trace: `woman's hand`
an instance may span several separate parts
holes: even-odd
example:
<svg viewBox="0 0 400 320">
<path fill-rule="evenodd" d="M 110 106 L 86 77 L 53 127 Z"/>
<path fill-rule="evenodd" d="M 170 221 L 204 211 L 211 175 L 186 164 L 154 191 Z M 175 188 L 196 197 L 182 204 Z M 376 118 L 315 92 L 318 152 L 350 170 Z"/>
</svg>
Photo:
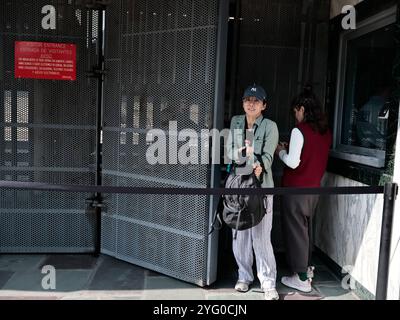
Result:
<svg viewBox="0 0 400 320">
<path fill-rule="evenodd" d="M 254 151 L 254 148 L 251 146 L 249 145 L 251 144 L 250 140 L 245 140 L 245 147 L 239 148 L 238 150 L 240 154 L 242 151 L 242 150 L 246 149 L 246 157 L 249 158 L 253 155 Z"/>
<path fill-rule="evenodd" d="M 279 156 L 280 151 L 285 150 L 286 152 L 288 144 L 287 142 L 279 142 L 275 151 L 275 154 Z"/>
<path fill-rule="evenodd" d="M 254 152 L 254 148 L 250 146 L 246 147 L 246 155 L 249 159 L 253 154 Z"/>
<path fill-rule="evenodd" d="M 257 178 L 259 178 L 263 170 L 261 165 L 258 162 L 257 164 L 255 163 L 253 164 L 253 168 L 254 174 L 255 174 Z"/>
<path fill-rule="evenodd" d="M 247 157 L 251 157 L 252 156 L 254 152 L 254 148 L 251 145 L 251 141 L 249 140 L 245 140 L 246 151 L 246 155 Z"/>
</svg>

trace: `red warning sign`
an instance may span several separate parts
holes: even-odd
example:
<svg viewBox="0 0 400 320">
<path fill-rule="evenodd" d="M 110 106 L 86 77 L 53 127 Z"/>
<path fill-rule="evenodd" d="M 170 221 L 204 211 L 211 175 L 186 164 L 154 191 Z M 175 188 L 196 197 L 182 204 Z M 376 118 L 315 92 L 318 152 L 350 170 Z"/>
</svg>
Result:
<svg viewBox="0 0 400 320">
<path fill-rule="evenodd" d="M 56 80 L 76 80 L 76 44 L 60 43 L 37 42 L 21 41 L 15 41 L 15 78 L 53 79 Z"/>
</svg>

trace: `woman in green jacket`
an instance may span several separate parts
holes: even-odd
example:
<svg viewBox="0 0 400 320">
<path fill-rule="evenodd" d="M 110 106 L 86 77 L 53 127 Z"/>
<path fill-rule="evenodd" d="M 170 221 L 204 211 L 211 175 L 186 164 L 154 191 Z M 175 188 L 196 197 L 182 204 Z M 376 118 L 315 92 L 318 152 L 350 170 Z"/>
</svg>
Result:
<svg viewBox="0 0 400 320">
<path fill-rule="evenodd" d="M 228 140 L 227 147 L 229 158 L 233 161 L 239 161 L 244 150 L 246 155 L 247 169 L 253 170 L 257 177 L 262 180 L 262 187 L 274 187 L 271 168 L 279 137 L 277 126 L 274 122 L 264 117 L 263 112 L 267 107 L 265 90 L 259 86 L 253 85 L 246 89 L 243 96 L 243 107 L 245 114 L 232 117 L 230 129 L 232 133 Z M 252 268 L 253 262 L 253 249 L 255 254 L 257 269 L 257 274 L 266 300 L 278 300 L 279 296 L 275 288 L 276 280 L 276 263 L 271 242 L 271 235 L 273 212 L 273 196 L 269 194 L 266 198 L 266 214 L 258 225 L 246 230 L 238 231 L 237 238 L 233 240 L 233 251 L 238 267 L 238 279 L 234 289 L 240 292 L 247 292 L 254 279 Z M 243 146 L 243 136 L 246 127 L 246 137 L 250 136 L 254 139 L 245 139 L 245 146 Z M 261 156 L 256 159 L 255 154 Z"/>
</svg>

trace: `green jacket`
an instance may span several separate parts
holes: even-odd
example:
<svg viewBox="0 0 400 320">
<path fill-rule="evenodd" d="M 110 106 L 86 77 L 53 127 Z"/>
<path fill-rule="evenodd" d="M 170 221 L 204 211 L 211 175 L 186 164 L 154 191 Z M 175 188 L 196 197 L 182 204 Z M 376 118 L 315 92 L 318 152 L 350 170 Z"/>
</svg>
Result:
<svg viewBox="0 0 400 320">
<path fill-rule="evenodd" d="M 279 132 L 276 123 L 260 115 L 256 120 L 253 126 L 254 132 L 255 132 L 253 145 L 255 154 L 261 155 L 262 162 L 266 171 L 263 171 L 262 187 L 274 187 L 273 177 L 271 169 L 272 163 L 273 163 L 275 150 L 278 144 L 279 136 Z M 227 140 L 227 152 L 228 158 L 234 161 L 239 159 L 239 154 L 238 150 L 243 146 L 243 138 L 245 122 L 245 115 L 240 115 L 232 117 L 230 125 L 231 133 Z M 257 160 L 253 161 L 257 163 Z"/>
</svg>

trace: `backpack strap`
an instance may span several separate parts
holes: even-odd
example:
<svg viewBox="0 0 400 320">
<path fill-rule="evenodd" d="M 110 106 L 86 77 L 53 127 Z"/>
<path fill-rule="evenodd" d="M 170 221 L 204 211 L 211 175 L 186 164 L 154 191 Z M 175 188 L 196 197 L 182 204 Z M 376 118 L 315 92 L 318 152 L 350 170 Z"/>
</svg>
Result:
<svg viewBox="0 0 400 320">
<path fill-rule="evenodd" d="M 263 162 L 261 154 L 255 154 L 254 152 L 254 155 L 257 160 L 260 164 L 263 170 L 263 172 L 267 172 Z M 263 180 L 263 175 L 261 175 L 260 177 L 260 181 L 262 184 Z M 265 121 L 266 119 L 263 115 L 263 119 L 262 119 L 261 123 Z"/>
<path fill-rule="evenodd" d="M 215 230 L 220 230 L 222 227 L 222 221 L 220 216 L 221 212 L 221 208 L 223 208 L 222 203 L 222 196 L 220 196 L 218 204 L 216 210 L 214 211 L 214 215 L 210 230 L 208 234 L 209 235 Z M 217 226 L 215 226 L 216 222 L 218 223 Z"/>
<path fill-rule="evenodd" d="M 264 172 L 266 172 L 266 171 L 262 158 L 263 157 L 259 154 L 254 154 L 255 157 L 260 164 Z M 261 175 L 260 178 L 261 184 L 263 180 L 263 175 Z"/>
<path fill-rule="evenodd" d="M 235 231 L 233 239 L 236 240 L 237 236 L 238 228 L 239 224 L 242 211 L 242 209 L 241 209 L 238 214 L 236 224 Z"/>
</svg>

